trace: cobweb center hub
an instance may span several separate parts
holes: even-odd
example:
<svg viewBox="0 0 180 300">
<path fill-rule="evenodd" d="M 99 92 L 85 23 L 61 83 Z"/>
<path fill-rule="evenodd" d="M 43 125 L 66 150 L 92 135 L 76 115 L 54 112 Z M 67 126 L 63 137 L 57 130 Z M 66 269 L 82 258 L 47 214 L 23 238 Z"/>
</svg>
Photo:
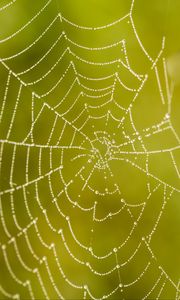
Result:
<svg viewBox="0 0 180 300">
<path fill-rule="evenodd" d="M 111 149 L 112 146 L 110 140 L 105 136 L 101 136 L 96 139 L 93 144 L 94 148 L 93 149 L 93 154 L 96 161 L 96 167 L 100 169 L 104 169 L 108 167 L 108 161 L 110 160 L 112 152 Z"/>
</svg>

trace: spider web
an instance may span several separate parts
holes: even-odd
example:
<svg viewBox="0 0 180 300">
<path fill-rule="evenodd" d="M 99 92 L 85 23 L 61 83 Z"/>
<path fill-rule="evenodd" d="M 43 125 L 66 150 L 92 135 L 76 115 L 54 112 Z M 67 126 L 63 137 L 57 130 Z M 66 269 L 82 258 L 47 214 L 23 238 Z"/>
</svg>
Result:
<svg viewBox="0 0 180 300">
<path fill-rule="evenodd" d="M 1 198 L 0 211 L 1 271 L 0 292 L 2 298 L 25 299 L 179 299 L 179 284 L 172 279 L 160 262 L 159 258 L 153 251 L 152 243 L 168 205 L 175 195 L 179 195 L 179 184 L 180 172 L 178 166 L 180 139 L 171 121 L 171 107 L 173 95 L 173 84 L 168 77 L 165 50 L 165 36 L 161 42 L 161 46 L 155 58 L 150 56 L 139 37 L 133 18 L 135 12 L 133 0 L 128 13 L 116 21 L 100 27 L 88 27 L 79 25 L 64 17 L 55 1 L 38 1 L 34 7 L 21 0 L 6 3 L 0 9 L 1 17 L 7 19 L 16 13 L 18 2 L 22 5 L 22 21 L 17 20 L 9 27 L 2 29 L 0 43 L 1 67 L 1 97 L 2 101 L 0 117 L 1 123 Z M 143 73 L 134 70 L 131 55 L 131 40 L 136 44 L 145 66 Z M 148 115 L 148 109 L 154 105 L 154 115 Z M 153 95 L 152 99 L 146 99 L 148 93 L 153 88 Z M 167 166 L 167 173 L 160 170 L 165 161 Z M 29 13 L 24 15 L 23 7 L 29 8 Z M 78 42 L 79 35 L 83 43 Z"/>
</svg>

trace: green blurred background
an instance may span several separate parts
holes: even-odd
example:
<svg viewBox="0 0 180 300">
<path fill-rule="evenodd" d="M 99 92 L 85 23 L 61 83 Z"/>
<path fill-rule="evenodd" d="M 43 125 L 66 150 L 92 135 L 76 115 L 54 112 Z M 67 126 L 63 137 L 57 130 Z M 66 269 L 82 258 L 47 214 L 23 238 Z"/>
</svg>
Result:
<svg viewBox="0 0 180 300">
<path fill-rule="evenodd" d="M 38 1 L 18 0 L 8 6 L 8 1 L 0 1 L 0 71 L 1 123 L 0 127 L 1 149 L 1 158 L 0 285 L 0 298 L 5 299 L 17 294 L 22 299 L 44 299 L 84 299 L 102 299 L 104 295 L 113 299 L 179 299 L 180 248 L 179 219 L 180 206 L 179 187 L 180 154 L 179 147 L 180 121 L 180 43 L 179 36 L 180 22 L 179 18 L 180 4 L 178 0 L 149 1 L 135 0 L 134 5 L 128 0 L 76 0 Z M 160 57 L 156 60 L 161 49 L 163 37 L 165 37 L 165 47 Z M 172 98 L 169 104 L 167 81 Z M 132 13 L 120 22 L 116 21 L 130 13 L 132 7 Z M 156 71 L 158 71 L 162 92 L 159 87 Z M 142 49 L 142 45 L 152 59 L 151 61 Z M 111 154 L 107 153 L 108 146 L 112 150 Z M 47 258 L 47 263 L 42 261 L 43 256 Z M 115 22 L 112 26 L 102 26 Z M 116 76 L 120 79 L 124 86 L 117 80 Z M 162 93 L 165 99 L 162 104 Z M 118 249 L 117 254 L 113 249 Z"/>
</svg>

